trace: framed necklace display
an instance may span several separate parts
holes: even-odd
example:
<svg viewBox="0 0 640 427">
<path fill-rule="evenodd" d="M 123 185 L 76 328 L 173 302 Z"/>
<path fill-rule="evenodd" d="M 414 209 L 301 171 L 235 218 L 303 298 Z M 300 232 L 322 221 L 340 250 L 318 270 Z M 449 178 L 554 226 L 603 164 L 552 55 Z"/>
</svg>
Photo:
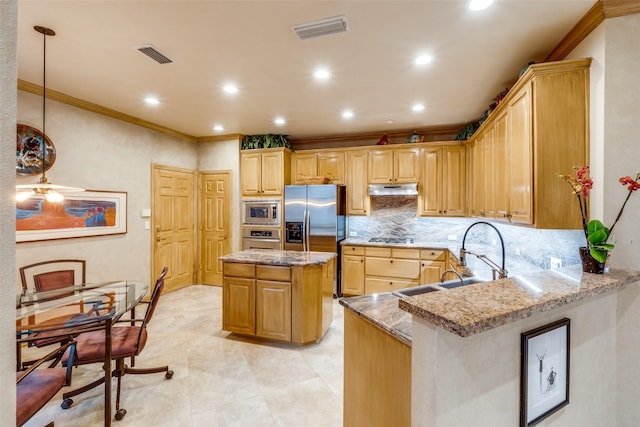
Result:
<svg viewBox="0 0 640 427">
<path fill-rule="evenodd" d="M 37 175 L 43 172 L 42 168 L 44 163 L 44 171 L 49 170 L 55 162 L 56 156 L 56 150 L 52 141 L 38 129 L 24 124 L 17 124 L 16 168 L 17 175 Z"/>
</svg>

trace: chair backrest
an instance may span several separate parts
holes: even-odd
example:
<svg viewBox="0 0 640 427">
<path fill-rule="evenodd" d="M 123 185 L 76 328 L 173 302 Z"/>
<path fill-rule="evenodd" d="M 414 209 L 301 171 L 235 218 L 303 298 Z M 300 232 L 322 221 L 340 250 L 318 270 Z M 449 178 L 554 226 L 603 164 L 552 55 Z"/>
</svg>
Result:
<svg viewBox="0 0 640 427">
<path fill-rule="evenodd" d="M 63 259 L 55 260 L 45 261 L 24 266 L 19 269 L 23 289 L 36 289 L 39 291 L 48 290 L 52 290 L 76 284 L 82 284 L 86 282 L 86 261 L 78 259 Z"/>
<path fill-rule="evenodd" d="M 168 267 L 165 266 L 159 276 L 156 280 L 155 284 L 142 324 L 142 328 L 145 328 L 151 319 L 154 313 L 156 308 L 164 286 L 164 279 L 168 271 Z"/>
</svg>

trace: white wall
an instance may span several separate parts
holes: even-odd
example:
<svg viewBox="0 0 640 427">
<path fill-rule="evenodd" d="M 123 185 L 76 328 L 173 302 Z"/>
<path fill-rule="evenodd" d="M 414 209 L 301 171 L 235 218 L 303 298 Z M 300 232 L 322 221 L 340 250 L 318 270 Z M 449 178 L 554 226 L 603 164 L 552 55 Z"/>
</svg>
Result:
<svg viewBox="0 0 640 427">
<path fill-rule="evenodd" d="M 231 177 L 230 188 L 232 193 L 230 198 L 231 208 L 230 212 L 231 216 L 231 251 L 233 252 L 241 250 L 240 246 L 241 238 L 240 233 L 241 223 L 240 200 L 240 145 L 241 141 L 239 137 L 234 137 L 227 140 L 203 143 L 198 144 L 198 171 L 231 171 Z"/>
<path fill-rule="evenodd" d="M 520 337 L 521 333 L 566 317 L 570 319 L 570 404 L 537 425 L 558 427 L 634 425 L 617 423 L 615 358 L 616 350 L 616 294 L 612 293 L 580 303 L 576 303 L 465 338 L 452 334 L 421 320 L 413 320 L 412 369 L 412 426 L 438 427 L 459 426 L 517 426 L 519 421 L 520 377 Z M 634 308 L 638 309 L 637 301 Z"/>
<path fill-rule="evenodd" d="M 14 285 L 15 263 L 15 204 L 13 195 L 15 194 L 15 145 L 17 54 L 17 0 L 2 0 L 0 4 L 0 332 L 0 388 L 2 395 L 0 402 L 0 426 L 9 426 L 15 424 L 15 341 L 15 322 L 14 307 L 15 289 Z"/>
<path fill-rule="evenodd" d="M 55 163 L 46 174 L 50 182 L 96 190 L 124 191 L 128 193 L 128 232 L 123 235 L 107 236 L 36 242 L 19 243 L 16 247 L 17 266 L 48 259 L 66 257 L 87 259 L 87 281 L 112 279 L 132 279 L 150 282 L 150 230 L 144 230 L 144 223 L 148 218 L 141 218 L 141 209 L 150 208 L 151 163 L 191 169 L 198 169 L 197 144 L 128 123 L 103 116 L 48 99 L 46 132 L 56 147 L 57 155 Z M 17 121 L 42 129 L 42 97 L 19 91 Z M 17 177 L 17 183 L 24 184 L 35 182 L 39 177 Z M 17 269 L 13 273 L 16 278 L 16 286 L 20 287 Z"/>
</svg>

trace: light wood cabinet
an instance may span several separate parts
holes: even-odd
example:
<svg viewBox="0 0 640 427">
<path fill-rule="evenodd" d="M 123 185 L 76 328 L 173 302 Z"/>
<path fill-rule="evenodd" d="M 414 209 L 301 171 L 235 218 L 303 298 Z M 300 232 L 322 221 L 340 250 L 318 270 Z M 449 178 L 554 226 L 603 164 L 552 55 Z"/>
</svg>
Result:
<svg viewBox="0 0 640 427">
<path fill-rule="evenodd" d="M 369 215 L 370 209 L 370 198 L 368 192 L 367 172 L 368 158 L 368 152 L 365 150 L 360 150 L 356 151 L 346 151 L 346 163 L 347 167 L 346 174 L 346 192 L 347 202 L 346 207 L 347 211 L 347 215 L 364 216 Z"/>
<path fill-rule="evenodd" d="M 341 286 L 341 290 L 344 295 L 363 295 L 364 293 L 365 272 L 364 267 L 364 247 L 358 246 L 348 246 L 346 245 L 342 247 Z"/>
<path fill-rule="evenodd" d="M 447 251 L 441 250 L 421 250 L 420 275 L 420 285 L 429 284 L 439 282 L 442 275 L 446 269 L 447 255 Z"/>
<path fill-rule="evenodd" d="M 538 64 L 531 65 L 496 109 L 476 132 L 469 143 L 472 150 L 473 163 L 470 167 L 470 173 L 476 185 L 470 214 L 530 225 L 544 229 L 578 229 L 582 227 L 577 204 L 567 194 L 566 184 L 557 178 L 556 174 L 571 173 L 573 166 L 586 164 L 589 142 L 589 69 L 591 58 Z M 489 196 L 482 200 L 481 192 Z"/>
<path fill-rule="evenodd" d="M 291 179 L 294 184 L 303 184 L 305 183 L 304 179 L 308 177 L 313 177 L 318 176 L 317 161 L 316 153 L 296 153 L 298 152 L 292 154 L 291 163 Z"/>
<path fill-rule="evenodd" d="M 344 393 L 343 418 L 345 427 L 382 426 L 411 427 L 411 347 L 395 338 L 387 332 L 381 330 L 347 308 L 344 315 Z"/>
<path fill-rule="evenodd" d="M 291 163 L 291 151 L 285 148 L 272 148 L 274 149 L 252 150 L 241 151 L 241 190 L 243 196 L 254 197 L 266 196 L 271 197 L 282 197 L 284 185 L 290 184 Z"/>
<path fill-rule="evenodd" d="M 290 266 L 223 261 L 223 330 L 260 338 L 305 344 L 318 341 L 327 331 L 333 319 L 333 286 L 336 275 L 334 258 L 323 264 L 314 264 Z"/>
<path fill-rule="evenodd" d="M 466 192 L 465 146 L 451 146 L 424 148 L 421 153 L 421 168 L 419 206 L 420 215 L 429 216 L 465 216 Z"/>
<path fill-rule="evenodd" d="M 385 149 L 373 150 L 369 152 L 368 171 L 369 183 L 379 183 L 383 184 L 392 183 L 413 183 L 418 182 L 419 176 L 419 148 L 402 148 L 400 149 Z"/>
<path fill-rule="evenodd" d="M 330 179 L 332 184 L 344 184 L 345 182 L 344 176 L 345 176 L 345 152 L 319 152 L 317 155 L 317 166 L 318 176 L 326 177 Z"/>
</svg>

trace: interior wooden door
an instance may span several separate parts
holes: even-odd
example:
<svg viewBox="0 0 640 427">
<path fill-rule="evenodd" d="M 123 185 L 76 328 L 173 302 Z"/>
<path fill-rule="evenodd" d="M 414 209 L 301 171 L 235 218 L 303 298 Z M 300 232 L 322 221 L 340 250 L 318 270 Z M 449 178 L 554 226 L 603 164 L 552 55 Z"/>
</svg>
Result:
<svg viewBox="0 0 640 427">
<path fill-rule="evenodd" d="M 152 274 L 155 278 L 161 271 L 164 266 L 169 266 L 169 271 L 165 279 L 165 291 L 173 291 L 194 284 L 196 279 L 194 262 L 196 249 L 195 216 L 195 193 L 194 189 L 195 171 L 158 165 L 152 165 L 152 261 Z"/>
<path fill-rule="evenodd" d="M 222 285 L 223 263 L 217 258 L 230 252 L 231 235 L 230 230 L 230 171 L 199 172 L 199 201 L 200 209 L 199 228 L 200 256 L 198 284 Z"/>
</svg>

